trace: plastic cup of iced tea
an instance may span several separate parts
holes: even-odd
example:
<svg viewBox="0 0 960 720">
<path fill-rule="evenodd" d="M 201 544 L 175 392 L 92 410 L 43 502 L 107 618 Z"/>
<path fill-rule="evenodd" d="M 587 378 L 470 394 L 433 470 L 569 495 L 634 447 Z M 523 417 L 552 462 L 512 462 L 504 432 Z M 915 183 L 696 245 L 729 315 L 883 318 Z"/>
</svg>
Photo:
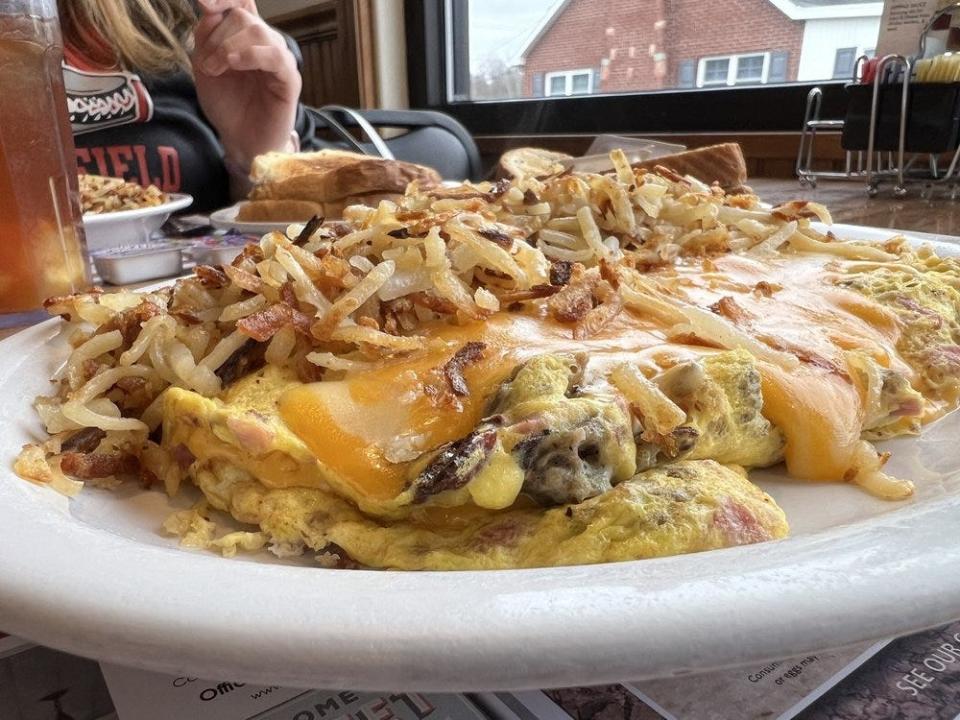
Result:
<svg viewBox="0 0 960 720">
<path fill-rule="evenodd" d="M 74 146 L 68 116 L 62 69 L 62 44 L 55 0 L 0 0 L 0 327 L 25 324 L 43 317 L 42 304 L 47 297 L 68 294 L 85 288 L 88 278 L 83 231 L 80 219 Z"/>
</svg>

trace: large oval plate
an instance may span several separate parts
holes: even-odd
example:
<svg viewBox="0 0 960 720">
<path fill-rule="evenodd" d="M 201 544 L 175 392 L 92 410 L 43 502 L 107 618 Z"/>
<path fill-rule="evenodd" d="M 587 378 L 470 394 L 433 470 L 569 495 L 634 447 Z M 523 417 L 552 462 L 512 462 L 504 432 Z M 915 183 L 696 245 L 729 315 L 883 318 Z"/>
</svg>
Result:
<svg viewBox="0 0 960 720">
<path fill-rule="evenodd" d="M 56 322 L 46 322 L 0 343 L 0 393 L 5 421 L 0 453 L 0 628 L 41 643 L 99 659 L 168 672 L 304 687 L 344 687 L 369 690 L 468 690 L 560 686 L 670 675 L 806 653 L 933 626 L 960 617 L 960 419 L 958 412 L 927 428 L 923 436 L 885 443 L 894 453 L 891 469 L 918 482 L 916 497 L 904 503 L 880 502 L 849 486 L 800 484 L 775 473 L 757 474 L 760 483 L 778 499 L 791 521 L 794 536 L 778 542 L 662 559 L 593 566 L 490 572 L 420 573 L 328 570 L 256 557 L 226 560 L 208 553 L 183 550 L 158 530 L 172 504 L 159 492 L 85 490 L 72 501 L 16 478 L 8 467 L 19 448 L 41 430 L 29 405 L 67 351 Z M 884 240 L 891 232 L 838 227 L 838 234 Z M 940 252 L 957 254 L 957 246 L 941 245 Z"/>
</svg>

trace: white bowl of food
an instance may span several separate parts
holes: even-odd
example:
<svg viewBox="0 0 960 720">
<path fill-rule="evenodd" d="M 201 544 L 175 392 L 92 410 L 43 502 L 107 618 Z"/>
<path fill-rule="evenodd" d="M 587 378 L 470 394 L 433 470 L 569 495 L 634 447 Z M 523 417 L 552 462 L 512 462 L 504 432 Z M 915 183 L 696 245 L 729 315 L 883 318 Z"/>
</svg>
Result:
<svg viewBox="0 0 960 720">
<path fill-rule="evenodd" d="M 83 211 L 83 223 L 89 252 L 117 247 L 147 243 L 166 221 L 172 213 L 190 206 L 194 200 L 191 195 L 179 193 L 164 193 L 154 186 L 145 188 L 137 184 L 114 178 L 86 175 L 80 175 L 81 206 Z"/>
</svg>

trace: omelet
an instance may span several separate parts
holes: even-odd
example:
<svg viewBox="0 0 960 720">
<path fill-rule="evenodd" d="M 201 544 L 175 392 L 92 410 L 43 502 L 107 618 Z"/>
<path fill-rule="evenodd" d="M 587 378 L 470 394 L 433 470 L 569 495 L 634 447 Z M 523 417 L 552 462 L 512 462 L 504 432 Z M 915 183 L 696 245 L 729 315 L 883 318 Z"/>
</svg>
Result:
<svg viewBox="0 0 960 720">
<path fill-rule="evenodd" d="M 781 510 L 768 495 L 747 480 L 744 470 L 707 460 L 682 461 L 638 474 L 609 491 L 580 503 L 562 505 L 545 509 L 535 506 L 519 507 L 499 512 L 423 510 L 401 521 L 376 520 L 358 511 L 350 502 L 322 490 L 305 488 L 270 489 L 231 463 L 217 459 L 195 474 L 195 480 L 212 505 L 245 522 L 259 526 L 269 542 L 284 548 L 303 545 L 319 552 L 343 552 L 353 560 L 369 567 L 411 570 L 454 570 L 540 567 L 620 561 L 680 554 L 782 538 L 789 528 Z"/>
<path fill-rule="evenodd" d="M 959 295 L 948 273 L 918 272 L 915 259 L 879 272 L 823 255 L 772 258 L 727 256 L 711 261 L 711 272 L 681 266 L 666 272 L 660 282 L 673 283 L 686 298 L 764 342 L 722 348 L 682 329 L 665 331 L 661 320 L 625 312 L 586 339 L 571 337 L 569 328 L 540 312 L 498 313 L 487 320 L 423 328 L 428 350 L 304 384 L 290 368 L 268 366 L 237 381 L 216 399 L 171 387 L 164 405 L 163 443 L 213 506 L 254 527 L 273 547 L 336 551 L 367 567 L 411 569 L 509 568 L 603 562 L 674 554 L 783 537 L 789 531 L 781 509 L 746 478 L 745 470 L 785 462 L 791 475 L 813 481 L 876 481 L 875 492 L 901 498 L 910 488 L 878 473 L 883 460 L 865 440 L 917 431 L 938 401 L 945 408 L 956 402 Z M 612 380 L 618 368 L 627 370 L 675 419 L 664 429 Z"/>
<path fill-rule="evenodd" d="M 486 413 L 452 440 L 434 442 L 411 456 L 388 456 L 397 437 L 374 426 L 364 439 L 370 443 L 346 456 L 340 428 L 356 420 L 343 417 L 334 424 L 304 431 L 311 416 L 296 405 L 318 393 L 362 394 L 369 379 L 360 374 L 352 379 L 303 385 L 288 371 L 270 365 L 236 383 L 220 398 L 208 398 L 180 388 L 170 388 L 165 403 L 164 442 L 178 458 L 226 459 L 270 488 L 314 487 L 346 497 L 369 515 L 398 518 L 423 505 L 450 507 L 471 505 L 490 510 L 509 508 L 523 495 L 545 506 L 579 502 L 603 493 L 642 470 L 672 459 L 709 459 L 751 467 L 768 466 L 782 459 L 783 437 L 761 413 L 760 375 L 751 356 L 743 351 L 724 351 L 687 359 L 652 377 L 685 412 L 688 420 L 668 437 L 650 438 L 621 395 L 597 377 L 585 382 L 594 371 L 592 359 L 561 353 L 537 355 L 515 367 L 507 380 L 483 388 L 481 375 L 470 379 Z M 350 412 L 377 416 L 379 401 L 355 403 Z M 403 406 L 392 387 L 382 397 L 402 416 Z M 329 444 L 318 453 L 313 448 L 329 433 Z M 459 419 L 464 411 L 435 409 Z M 388 466 L 388 470 L 377 475 L 378 466 Z"/>
<path fill-rule="evenodd" d="M 880 409 L 870 429 L 882 437 L 919 431 L 920 419 L 928 422 L 954 406 L 960 394 L 960 286 L 956 278 L 960 270 L 956 258 L 914 257 L 912 262 L 876 266 L 868 265 L 854 266 L 837 281 L 838 286 L 858 292 L 886 308 L 895 316 L 902 330 L 897 340 L 897 351 L 915 374 L 911 381 L 902 374 L 895 376 L 882 367 L 879 378 L 870 378 L 880 389 L 874 389 Z M 924 397 L 932 401 L 923 413 Z M 870 376 L 870 367 L 861 372 Z"/>
<path fill-rule="evenodd" d="M 760 372 L 749 353 L 686 346 L 647 358 L 647 372 L 688 420 L 666 437 L 652 437 L 620 393 L 604 379 L 612 363 L 638 359 L 624 350 L 622 333 L 615 349 L 598 341 L 594 354 L 559 352 L 565 343 L 555 339 L 554 352 L 531 355 L 522 344 L 463 370 L 464 395 L 437 400 L 427 384 L 437 367 L 447 367 L 457 351 L 446 346 L 426 362 L 400 364 L 305 386 L 288 370 L 270 365 L 236 382 L 218 399 L 177 388 L 167 390 L 162 439 L 213 506 L 259 528 L 274 547 L 342 548 L 354 561 L 377 568 L 448 569 L 574 564 L 675 554 L 785 536 L 788 524 L 772 499 L 748 481 L 741 466 L 767 466 L 782 459 L 783 435 L 761 414 Z M 353 417 L 330 413 L 319 426 L 313 424 L 327 409 L 320 400 Z M 433 433 L 421 451 L 411 437 Z M 363 427 L 363 417 L 385 421 Z M 516 323 L 525 330 L 530 318 L 519 317 Z M 451 422 L 436 426 L 436 416 Z M 345 434 L 364 433 L 359 441 Z"/>
<path fill-rule="evenodd" d="M 761 377 L 756 360 L 745 350 L 734 350 L 712 354 L 674 366 L 654 379 L 668 397 L 687 413 L 686 425 L 696 431 L 696 441 L 687 459 L 713 459 L 722 463 L 735 464 L 751 468 L 770 466 L 783 460 L 784 436 L 762 413 Z"/>
</svg>

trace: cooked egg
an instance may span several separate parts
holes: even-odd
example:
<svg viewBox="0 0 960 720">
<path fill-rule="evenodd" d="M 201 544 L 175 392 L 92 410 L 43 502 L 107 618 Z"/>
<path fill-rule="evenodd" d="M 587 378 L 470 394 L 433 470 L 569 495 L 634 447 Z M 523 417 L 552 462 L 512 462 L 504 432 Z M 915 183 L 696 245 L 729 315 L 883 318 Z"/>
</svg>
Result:
<svg viewBox="0 0 960 720">
<path fill-rule="evenodd" d="M 675 279 L 691 301 L 746 324 L 773 349 L 801 358 L 791 367 L 741 349 L 705 346 L 688 333 L 672 339 L 656 322 L 626 312 L 587 340 L 573 340 L 568 327 L 535 313 L 499 313 L 485 322 L 427 327 L 428 351 L 315 383 L 301 384 L 292 372 L 271 365 L 236 382 L 215 400 L 171 387 L 164 408 L 164 444 L 192 462 L 187 471 L 213 506 L 257 527 L 275 547 L 340 548 L 364 566 L 411 569 L 499 568 L 598 562 L 668 555 L 781 537 L 788 531 L 782 511 L 739 470 L 785 462 L 792 475 L 811 480 L 853 480 L 869 451 L 862 438 L 911 431 L 929 409 L 918 389 L 949 386 L 960 308 L 957 290 L 938 278 L 913 279 L 910 270 L 877 274 L 841 273 L 835 260 L 809 256 L 765 262 L 741 256 L 717 258 L 712 275 L 678 267 Z M 611 368 L 629 362 L 671 402 L 683 422 L 663 435 L 644 427 L 644 418 L 606 380 Z M 778 296 L 752 290 L 765 282 Z"/>
<path fill-rule="evenodd" d="M 425 513 L 395 522 L 372 520 L 342 498 L 315 488 L 270 489 L 230 463 L 218 459 L 196 474 L 197 483 L 214 505 L 247 523 L 259 525 L 272 542 L 281 546 L 302 545 L 318 552 L 340 547 L 352 559 L 369 567 L 414 570 L 453 570 L 534 567 L 609 562 L 680 554 L 784 537 L 789 530 L 783 512 L 768 495 L 747 480 L 745 472 L 710 461 L 684 461 L 641 473 L 603 494 L 583 502 L 551 508 L 527 507 L 492 513 L 466 510 Z"/>
</svg>

